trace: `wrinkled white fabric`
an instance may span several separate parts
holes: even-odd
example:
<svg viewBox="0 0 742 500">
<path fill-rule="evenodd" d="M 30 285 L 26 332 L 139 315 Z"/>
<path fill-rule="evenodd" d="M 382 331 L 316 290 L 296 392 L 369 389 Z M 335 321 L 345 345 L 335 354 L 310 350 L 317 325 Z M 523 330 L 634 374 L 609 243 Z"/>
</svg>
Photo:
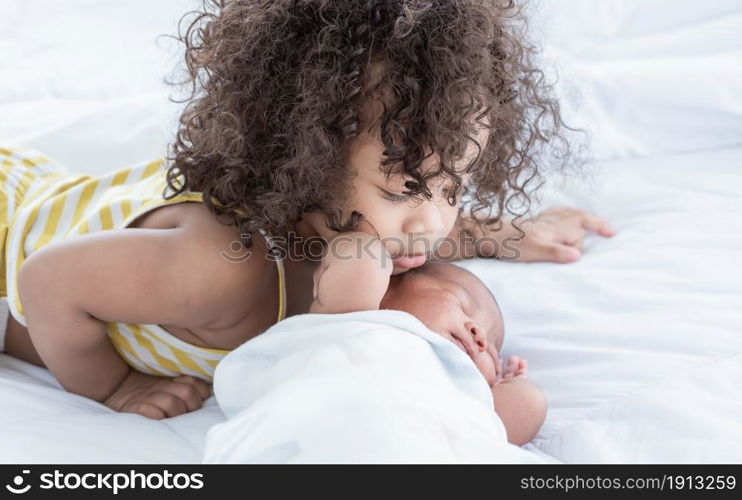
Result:
<svg viewBox="0 0 742 500">
<path fill-rule="evenodd" d="M 468 356 L 451 342 L 428 330 L 416 317 L 402 311 L 383 310 L 336 314 L 307 314 L 288 318 L 228 354 L 216 368 L 213 393 L 228 420 L 208 431 L 204 463 L 420 463 L 424 462 L 455 463 L 487 462 L 498 463 L 541 463 L 539 457 L 507 443 L 505 429 L 495 412 L 491 390 Z"/>
</svg>

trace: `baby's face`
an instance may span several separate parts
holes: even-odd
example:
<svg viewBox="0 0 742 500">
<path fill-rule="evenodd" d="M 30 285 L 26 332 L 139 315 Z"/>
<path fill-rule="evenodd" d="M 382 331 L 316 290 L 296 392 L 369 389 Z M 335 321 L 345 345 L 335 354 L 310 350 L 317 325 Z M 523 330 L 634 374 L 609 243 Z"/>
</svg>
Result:
<svg viewBox="0 0 742 500">
<path fill-rule="evenodd" d="M 414 315 L 431 330 L 450 340 L 470 356 L 491 387 L 496 380 L 496 366 L 504 335 L 503 320 L 498 306 L 490 292 L 480 280 L 467 270 L 448 263 L 437 261 L 428 261 L 424 266 L 413 269 L 403 274 L 392 276 L 388 290 L 381 301 L 380 308 L 402 310 Z"/>
</svg>

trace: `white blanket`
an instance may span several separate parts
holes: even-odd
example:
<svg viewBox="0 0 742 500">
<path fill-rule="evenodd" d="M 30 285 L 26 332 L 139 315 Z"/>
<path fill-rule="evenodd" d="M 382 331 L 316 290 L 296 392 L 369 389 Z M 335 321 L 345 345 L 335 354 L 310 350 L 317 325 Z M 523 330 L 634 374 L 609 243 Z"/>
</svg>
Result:
<svg viewBox="0 0 742 500">
<path fill-rule="evenodd" d="M 227 421 L 211 428 L 207 436 L 204 462 L 209 463 L 350 463 L 457 462 L 540 463 L 539 457 L 507 443 L 504 426 L 495 412 L 490 388 L 469 358 L 451 342 L 430 331 L 415 317 L 402 311 L 382 310 L 333 315 L 309 314 L 290 317 L 228 354 L 215 370 L 214 393 Z"/>
</svg>

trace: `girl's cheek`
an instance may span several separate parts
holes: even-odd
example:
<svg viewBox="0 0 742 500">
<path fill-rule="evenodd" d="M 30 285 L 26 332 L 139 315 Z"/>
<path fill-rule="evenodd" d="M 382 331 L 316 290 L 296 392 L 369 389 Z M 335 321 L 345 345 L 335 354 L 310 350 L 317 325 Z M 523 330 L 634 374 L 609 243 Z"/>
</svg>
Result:
<svg viewBox="0 0 742 500">
<path fill-rule="evenodd" d="M 397 255 L 401 253 L 402 249 L 399 245 L 395 243 L 393 238 L 389 238 L 384 240 L 386 249 L 389 256 Z"/>
<path fill-rule="evenodd" d="M 458 214 L 459 212 L 456 206 L 456 210 L 451 212 L 451 211 L 446 214 L 444 233 L 444 236 L 450 235 L 453 230 L 458 219 Z"/>
</svg>

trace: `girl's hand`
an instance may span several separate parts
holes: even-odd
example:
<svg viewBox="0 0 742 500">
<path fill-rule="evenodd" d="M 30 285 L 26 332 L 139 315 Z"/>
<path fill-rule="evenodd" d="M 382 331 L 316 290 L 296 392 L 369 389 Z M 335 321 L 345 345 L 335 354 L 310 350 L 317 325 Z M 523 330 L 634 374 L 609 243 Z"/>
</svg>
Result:
<svg viewBox="0 0 742 500">
<path fill-rule="evenodd" d="M 125 380 L 103 403 L 116 411 L 123 412 L 136 413 L 154 419 L 168 418 L 194 411 L 202 407 L 204 401 L 212 395 L 211 385 L 200 379 L 192 376 L 184 375 L 172 378 L 149 375 L 131 369 Z"/>
<path fill-rule="evenodd" d="M 377 309 L 388 287 L 393 265 L 390 256 L 385 247 L 378 238 L 361 231 L 339 233 L 328 242 L 327 252 L 314 274 L 313 300 L 308 312 L 321 314 L 338 313 Z"/>
<path fill-rule="evenodd" d="M 526 235 L 518 242 L 519 232 L 506 222 L 502 230 L 493 235 L 500 241 L 499 257 L 505 260 L 512 260 L 522 262 L 532 262 L 545 261 L 563 263 L 571 263 L 580 259 L 583 241 L 588 229 L 604 237 L 611 237 L 616 233 L 610 226 L 606 219 L 585 211 L 561 206 L 556 206 L 543 211 L 536 217 L 518 224 Z M 503 239 L 500 234 L 503 230 L 508 233 Z"/>
</svg>

